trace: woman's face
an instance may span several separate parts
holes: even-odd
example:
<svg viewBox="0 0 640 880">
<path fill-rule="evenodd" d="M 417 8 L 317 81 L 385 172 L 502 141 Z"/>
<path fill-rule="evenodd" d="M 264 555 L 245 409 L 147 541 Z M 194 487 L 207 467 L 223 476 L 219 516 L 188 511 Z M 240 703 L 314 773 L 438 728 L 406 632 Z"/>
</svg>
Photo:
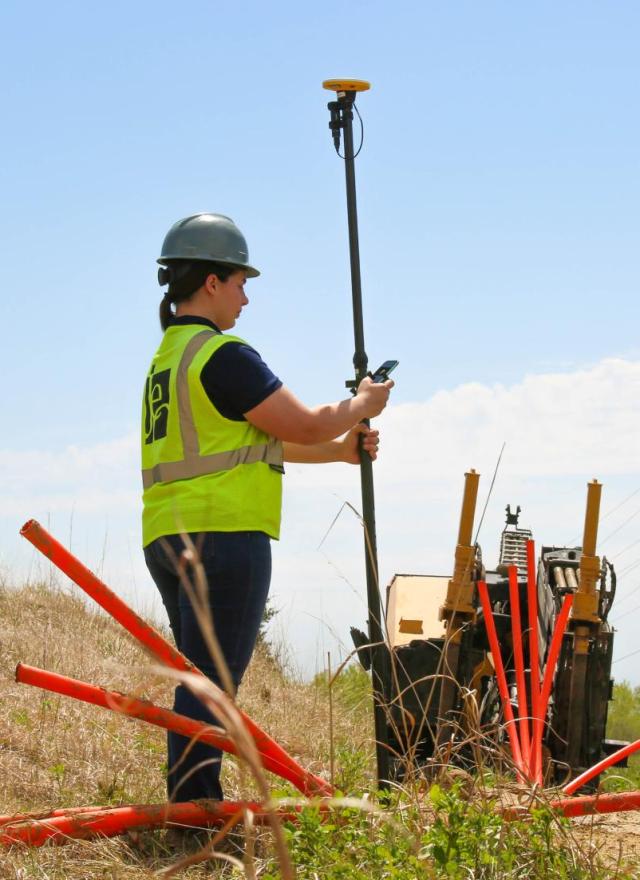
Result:
<svg viewBox="0 0 640 880">
<path fill-rule="evenodd" d="M 243 307 L 249 302 L 244 290 L 246 279 L 246 273 L 241 270 L 236 270 L 224 282 L 214 275 L 207 277 L 206 285 L 211 295 L 211 302 L 214 321 L 221 331 L 225 331 L 234 327 Z"/>
</svg>

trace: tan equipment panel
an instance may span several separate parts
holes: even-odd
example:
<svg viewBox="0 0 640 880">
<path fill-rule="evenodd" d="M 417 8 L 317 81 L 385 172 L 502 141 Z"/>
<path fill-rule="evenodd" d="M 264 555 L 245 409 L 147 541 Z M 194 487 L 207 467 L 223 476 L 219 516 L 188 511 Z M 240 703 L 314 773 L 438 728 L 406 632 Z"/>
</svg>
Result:
<svg viewBox="0 0 640 880">
<path fill-rule="evenodd" d="M 442 576 L 396 574 L 387 588 L 387 623 L 390 642 L 392 647 L 407 644 L 415 639 L 443 638 L 444 633 L 444 623 L 438 619 L 440 606 L 445 602 L 449 576 Z"/>
</svg>

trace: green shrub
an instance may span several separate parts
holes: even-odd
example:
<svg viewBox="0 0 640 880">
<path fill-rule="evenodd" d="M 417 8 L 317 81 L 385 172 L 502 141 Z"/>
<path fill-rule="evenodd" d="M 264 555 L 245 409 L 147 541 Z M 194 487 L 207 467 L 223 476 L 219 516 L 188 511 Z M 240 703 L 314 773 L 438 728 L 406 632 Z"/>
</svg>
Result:
<svg viewBox="0 0 640 880">
<path fill-rule="evenodd" d="M 607 727 L 607 738 L 625 741 L 634 741 L 640 738 L 640 686 L 632 687 L 628 682 L 624 681 L 614 686 L 613 700 L 609 708 Z M 640 789 L 640 753 L 630 756 L 627 768 L 614 767 L 604 775 L 602 786 L 606 791 L 616 791 Z"/>
<path fill-rule="evenodd" d="M 468 798 L 457 782 L 448 790 L 433 784 L 422 803 L 409 799 L 404 792 L 390 794 L 374 808 L 343 808 L 325 818 L 317 809 L 303 810 L 299 822 L 286 825 L 286 832 L 293 862 L 298 867 L 298 880 L 363 880 L 370 877 L 379 880 L 438 880 L 446 878 L 450 880 L 547 880 L 610 880 L 611 874 L 590 863 L 572 841 L 568 822 L 546 808 L 533 809 L 529 820 L 505 821 L 497 803 L 478 797 Z M 278 880 L 278 873 L 273 865 L 267 865 L 261 880 Z"/>
</svg>

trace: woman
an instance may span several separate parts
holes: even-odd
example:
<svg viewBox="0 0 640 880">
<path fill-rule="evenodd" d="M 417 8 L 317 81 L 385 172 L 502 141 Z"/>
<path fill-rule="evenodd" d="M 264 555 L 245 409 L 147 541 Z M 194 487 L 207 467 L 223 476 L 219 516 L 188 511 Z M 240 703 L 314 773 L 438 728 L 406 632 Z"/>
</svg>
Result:
<svg viewBox="0 0 640 880">
<path fill-rule="evenodd" d="M 244 287 L 246 279 L 260 275 L 249 263 L 246 241 L 231 219 L 217 214 L 197 214 L 175 223 L 166 236 L 160 258 L 159 283 L 168 287 L 160 306 L 160 322 L 165 334 L 151 364 L 145 386 L 142 429 L 143 505 L 143 540 L 146 563 L 163 599 L 177 647 L 215 683 L 222 684 L 201 632 L 197 617 L 176 571 L 185 546 L 183 535 L 190 534 L 207 576 L 209 605 L 214 628 L 236 690 L 251 658 L 267 598 L 271 571 L 270 539 L 279 537 L 283 461 L 317 463 L 334 461 L 359 462 L 359 441 L 375 460 L 379 434 L 360 423 L 379 414 L 386 405 L 393 382 L 377 384 L 365 377 L 353 398 L 313 408 L 305 407 L 275 376 L 253 348 L 237 337 L 228 335 L 248 302 Z M 219 750 L 198 743 L 189 748 L 186 738 L 168 734 L 168 787 L 170 799 L 183 801 L 202 798 L 222 799 Z M 210 723 L 214 720 L 187 687 L 176 688 L 174 711 Z"/>
</svg>

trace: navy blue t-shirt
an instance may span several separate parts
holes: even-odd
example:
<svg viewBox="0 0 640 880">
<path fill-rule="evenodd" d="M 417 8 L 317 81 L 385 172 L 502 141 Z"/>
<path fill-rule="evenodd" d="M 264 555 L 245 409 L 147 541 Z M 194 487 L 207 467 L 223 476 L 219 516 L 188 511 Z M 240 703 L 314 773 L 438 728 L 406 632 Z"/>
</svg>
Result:
<svg viewBox="0 0 640 880">
<path fill-rule="evenodd" d="M 214 406 L 226 418 L 236 421 L 246 421 L 244 414 L 262 402 L 282 385 L 281 380 L 273 373 L 255 350 L 246 344 L 232 341 L 220 347 L 205 364 L 200 375 L 204 390 Z M 215 324 L 207 319 L 197 316 L 184 315 L 173 319 L 171 325 L 200 324 L 219 331 Z"/>
</svg>

